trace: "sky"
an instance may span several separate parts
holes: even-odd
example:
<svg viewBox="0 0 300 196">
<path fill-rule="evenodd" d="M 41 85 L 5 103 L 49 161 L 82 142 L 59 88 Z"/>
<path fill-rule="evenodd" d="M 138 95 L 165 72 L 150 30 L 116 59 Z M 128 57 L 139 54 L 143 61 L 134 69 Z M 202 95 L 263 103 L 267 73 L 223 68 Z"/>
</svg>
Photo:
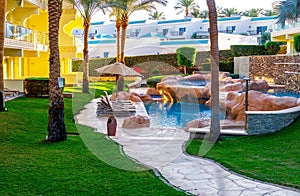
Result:
<svg viewBox="0 0 300 196">
<path fill-rule="evenodd" d="M 272 2 L 275 0 L 215 0 L 216 6 L 226 8 L 235 8 L 239 11 L 250 10 L 248 9 L 255 8 L 262 8 L 267 10 L 271 10 L 272 8 Z M 180 14 L 181 15 L 176 15 L 177 11 L 175 11 L 174 7 L 177 1 L 178 0 L 168 0 L 168 4 L 167 7 L 162 6 L 158 6 L 156 7 L 159 12 L 163 12 L 167 20 L 168 19 L 177 19 L 182 18 L 184 17 L 184 13 Z M 130 16 L 130 20 L 141 20 L 148 19 L 149 17 L 147 12 L 136 12 Z M 101 12 L 97 12 L 92 18 L 92 22 L 99 21 L 109 20 L 108 13 L 104 16 Z M 200 10 L 207 10 L 206 1 L 207 0 L 196 0 L 196 1 L 200 7 Z"/>
</svg>

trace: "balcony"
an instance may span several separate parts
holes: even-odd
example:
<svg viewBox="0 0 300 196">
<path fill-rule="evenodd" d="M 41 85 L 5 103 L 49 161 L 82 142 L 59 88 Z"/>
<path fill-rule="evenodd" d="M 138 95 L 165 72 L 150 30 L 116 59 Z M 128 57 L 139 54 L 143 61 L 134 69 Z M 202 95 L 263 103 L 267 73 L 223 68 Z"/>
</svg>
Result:
<svg viewBox="0 0 300 196">
<path fill-rule="evenodd" d="M 29 29 L 24 27 L 14 25 L 10 23 L 6 22 L 5 25 L 5 33 L 4 31 L 5 40 L 4 44 L 5 48 L 23 49 L 28 50 L 32 50 L 47 51 L 48 49 L 48 43 L 49 43 L 47 34 L 34 30 Z"/>
<path fill-rule="evenodd" d="M 28 2 L 38 7 L 45 9 L 47 9 L 48 5 L 48 0 L 25 0 Z"/>
</svg>

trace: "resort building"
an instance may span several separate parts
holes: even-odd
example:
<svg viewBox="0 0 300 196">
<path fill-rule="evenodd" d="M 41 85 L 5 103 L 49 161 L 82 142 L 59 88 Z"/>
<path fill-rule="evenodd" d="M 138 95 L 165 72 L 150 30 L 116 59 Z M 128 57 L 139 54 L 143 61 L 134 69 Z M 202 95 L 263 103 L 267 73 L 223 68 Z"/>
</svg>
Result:
<svg viewBox="0 0 300 196">
<path fill-rule="evenodd" d="M 287 52 L 288 54 L 295 53 L 294 48 L 294 35 L 295 35 L 300 33 L 300 22 L 297 22 L 289 23 L 288 20 L 283 28 L 277 25 L 274 25 L 274 30 L 271 35 L 272 39 L 272 41 L 285 42 L 287 43 Z M 272 5 L 272 6 L 274 10 L 278 10 L 279 6 L 281 5 L 284 0 L 275 0 Z"/>
<path fill-rule="evenodd" d="M 209 39 L 209 22 L 207 19 L 191 18 L 183 18 L 185 19 L 167 20 L 148 20 L 130 21 L 128 26 L 125 53 L 130 56 L 141 55 L 159 54 L 174 53 L 178 47 L 185 46 L 195 47 L 199 51 L 208 51 L 210 42 Z M 242 16 L 234 16 L 232 17 L 218 18 L 219 40 L 219 49 L 222 50 L 230 49 L 230 45 L 243 44 L 251 44 L 258 45 L 262 32 L 272 32 L 276 20 L 276 16 L 266 16 L 253 18 Z M 89 47 L 90 57 L 98 57 L 103 58 L 116 56 L 115 43 L 116 45 L 115 32 L 115 21 L 103 21 L 101 22 L 95 22 L 91 24 L 90 32 Z"/>
<path fill-rule="evenodd" d="M 20 4 L 15 0 L 7 0 L 6 12 L 5 35 L 3 68 L 5 88 L 23 91 L 23 79 L 30 77 L 49 77 L 49 52 L 48 27 L 47 0 L 23 0 Z M 72 4 L 67 3 L 67 1 L 63 1 L 63 11 L 60 22 L 59 43 L 61 66 L 61 75 L 66 79 L 66 83 L 75 84 L 78 76 L 71 71 L 71 62 L 72 58 L 82 58 L 82 41 L 72 34 L 73 29 L 82 28 L 82 21 L 79 14 Z"/>
</svg>

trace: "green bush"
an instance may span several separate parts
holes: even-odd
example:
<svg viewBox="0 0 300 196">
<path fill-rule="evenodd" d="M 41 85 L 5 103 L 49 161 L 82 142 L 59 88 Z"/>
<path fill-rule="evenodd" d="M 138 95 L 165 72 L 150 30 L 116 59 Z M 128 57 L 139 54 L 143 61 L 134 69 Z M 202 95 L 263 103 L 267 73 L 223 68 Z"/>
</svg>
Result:
<svg viewBox="0 0 300 196">
<path fill-rule="evenodd" d="M 151 74 L 155 76 L 158 75 L 159 75 L 160 72 L 159 69 L 155 68 L 153 70 L 152 68 Z"/>
<path fill-rule="evenodd" d="M 294 48 L 296 52 L 300 52 L 300 34 L 296 34 L 294 37 Z"/>
<path fill-rule="evenodd" d="M 266 49 L 268 54 L 273 55 L 275 55 L 279 52 L 280 48 L 279 44 L 278 42 L 270 41 L 266 43 L 265 46 Z"/>
<path fill-rule="evenodd" d="M 266 55 L 267 53 L 267 49 L 266 51 L 265 46 L 261 45 L 231 45 L 231 52 L 233 57 L 245 56 L 256 55 Z"/>
<path fill-rule="evenodd" d="M 156 88 L 156 84 L 161 82 L 161 79 L 165 77 L 166 76 L 154 76 L 149 78 L 148 78 L 146 83 L 148 83 L 146 84 L 150 87 L 152 87 Z"/>
<path fill-rule="evenodd" d="M 177 58 L 178 62 L 178 66 L 179 65 L 184 67 L 184 74 L 186 74 L 186 67 L 193 67 L 195 65 L 196 55 L 196 48 L 190 47 L 181 47 L 176 50 Z"/>
<path fill-rule="evenodd" d="M 176 53 L 171 53 L 169 54 L 150 55 L 136 56 L 129 56 L 125 57 L 125 61 L 127 66 L 132 67 L 137 66 L 141 67 L 141 73 L 145 78 L 152 77 L 151 73 L 152 69 L 157 68 L 159 69 L 161 75 L 171 75 L 179 72 Z M 95 69 L 115 62 L 116 58 L 94 58 L 89 60 L 89 76 L 93 76 L 97 77 L 100 75 L 95 70 Z M 195 67 L 201 67 L 201 63 L 202 65 L 210 55 L 209 51 L 201 51 L 196 53 Z M 233 58 L 230 50 L 220 50 L 220 61 L 228 61 L 228 59 Z M 82 71 L 82 60 L 72 60 L 72 72 Z M 188 71 L 191 69 L 187 69 L 187 73 Z"/>
<path fill-rule="evenodd" d="M 230 61 L 226 62 L 221 62 L 223 61 L 219 62 L 219 70 L 225 72 L 233 73 L 234 71 L 234 63 Z"/>
</svg>

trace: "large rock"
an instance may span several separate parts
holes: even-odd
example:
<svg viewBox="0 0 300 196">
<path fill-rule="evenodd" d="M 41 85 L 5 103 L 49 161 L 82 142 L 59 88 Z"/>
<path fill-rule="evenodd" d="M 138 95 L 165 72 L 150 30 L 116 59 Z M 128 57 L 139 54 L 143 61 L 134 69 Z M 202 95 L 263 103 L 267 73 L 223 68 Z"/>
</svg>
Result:
<svg viewBox="0 0 300 196">
<path fill-rule="evenodd" d="M 131 116 L 124 119 L 122 126 L 122 128 L 135 128 L 150 127 L 150 119 L 148 117 L 139 115 L 134 115 L 136 116 Z"/>
<path fill-rule="evenodd" d="M 250 90 L 262 91 L 266 91 L 270 88 L 266 81 L 264 80 L 256 80 L 254 81 L 250 81 L 248 88 Z"/>
<path fill-rule="evenodd" d="M 243 87 L 242 83 L 238 82 L 236 83 L 228 84 L 224 86 L 224 91 L 227 92 L 236 91 L 234 92 L 239 92 L 243 91 Z"/>
<path fill-rule="evenodd" d="M 298 99 L 293 97 L 278 97 L 260 92 L 258 91 L 249 91 L 248 94 L 248 111 L 273 111 L 286 109 L 294 107 L 296 107 L 298 103 Z M 226 106 L 226 112 L 229 118 L 234 119 L 240 121 L 245 120 L 245 93 L 229 92 L 227 95 L 225 104 Z"/>
<path fill-rule="evenodd" d="M 157 89 L 153 88 L 148 88 L 146 92 L 147 95 L 160 95 L 160 94 Z"/>
</svg>

